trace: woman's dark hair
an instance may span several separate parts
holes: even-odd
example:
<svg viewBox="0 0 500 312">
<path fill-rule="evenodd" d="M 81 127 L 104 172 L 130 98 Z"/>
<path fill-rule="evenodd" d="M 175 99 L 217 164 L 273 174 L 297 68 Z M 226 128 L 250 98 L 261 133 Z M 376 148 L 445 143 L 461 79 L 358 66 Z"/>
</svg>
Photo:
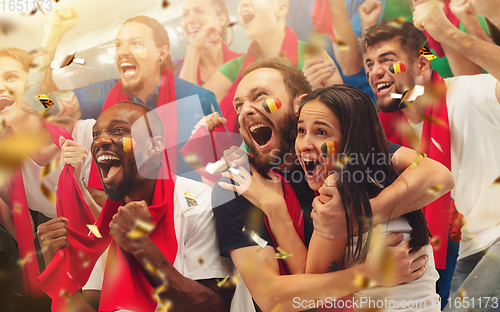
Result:
<svg viewBox="0 0 500 312">
<path fill-rule="evenodd" d="M 391 164 L 387 142 L 374 105 L 369 96 L 356 88 L 344 85 L 334 85 L 329 87 L 316 89 L 304 98 L 301 104 L 299 112 L 310 101 L 315 100 L 325 104 L 337 117 L 341 126 L 342 137 L 339 146 L 338 156 L 349 156 L 350 159 L 347 164 L 337 171 L 337 187 L 344 206 L 348 233 L 346 267 L 361 262 L 366 258 L 372 233 L 373 226 L 371 205 L 369 199 L 375 197 L 385 188 L 397 179 L 398 174 Z M 429 243 L 429 233 L 427 223 L 421 210 L 403 215 L 413 229 L 409 243 L 411 248 L 419 248 Z M 368 237 L 360 233 L 355 247 L 353 242 L 355 223 L 358 229 L 363 229 L 368 223 L 369 227 Z M 356 179 L 358 175 L 362 176 L 362 180 Z"/>
</svg>

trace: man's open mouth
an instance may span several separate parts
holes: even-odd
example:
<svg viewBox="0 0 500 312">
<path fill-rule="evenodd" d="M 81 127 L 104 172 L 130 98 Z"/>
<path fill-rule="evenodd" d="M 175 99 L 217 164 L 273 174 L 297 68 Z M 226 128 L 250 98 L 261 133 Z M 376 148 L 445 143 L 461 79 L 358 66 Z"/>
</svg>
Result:
<svg viewBox="0 0 500 312">
<path fill-rule="evenodd" d="M 98 155 L 97 160 L 98 166 L 101 172 L 102 176 L 103 182 L 106 183 L 112 180 L 120 170 L 122 166 L 122 164 L 121 159 L 116 156 L 109 154 L 103 154 L 99 156 Z"/>
<path fill-rule="evenodd" d="M 267 125 L 263 123 L 255 123 L 249 127 L 249 130 L 252 137 L 256 144 L 260 147 L 262 147 L 269 143 L 272 137 L 272 128 Z"/>
<path fill-rule="evenodd" d="M 395 82 L 386 82 L 382 83 L 378 83 L 376 86 L 379 93 L 381 93 L 385 91 L 387 89 L 391 87 L 394 83 Z"/>
<path fill-rule="evenodd" d="M 0 112 L 4 112 L 8 110 L 14 105 L 15 99 L 9 96 L 0 96 Z"/>
<path fill-rule="evenodd" d="M 244 11 L 242 14 L 242 18 L 244 26 L 245 25 L 249 23 L 255 18 L 255 14 L 249 11 Z"/>
<path fill-rule="evenodd" d="M 321 169 L 322 163 L 319 161 L 313 160 L 303 159 L 303 161 L 305 169 L 307 175 L 312 176 L 316 173 Z"/>
<path fill-rule="evenodd" d="M 120 64 L 120 68 L 124 76 L 127 77 L 133 76 L 137 71 L 137 66 L 129 62 L 121 62 Z"/>
</svg>

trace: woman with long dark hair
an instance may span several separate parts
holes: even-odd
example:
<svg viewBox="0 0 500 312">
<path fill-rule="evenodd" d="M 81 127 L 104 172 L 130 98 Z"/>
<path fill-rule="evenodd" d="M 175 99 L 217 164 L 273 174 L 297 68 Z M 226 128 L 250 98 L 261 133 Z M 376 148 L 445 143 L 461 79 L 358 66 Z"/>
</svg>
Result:
<svg viewBox="0 0 500 312">
<path fill-rule="evenodd" d="M 404 310 L 419 302 L 421 306 L 415 306 L 413 310 L 426 311 L 439 311 L 435 286 L 438 275 L 434 267 L 432 248 L 428 245 L 430 236 L 425 218 L 421 210 L 415 211 L 376 226 L 378 231 L 374 231 L 370 201 L 397 178 L 398 174 L 390 163 L 389 152 L 385 136 L 372 101 L 365 93 L 353 87 L 342 85 L 336 85 L 315 90 L 303 99 L 299 112 L 298 131 L 296 142 L 296 152 L 310 187 L 319 192 L 320 200 L 324 202 L 330 199 L 328 194 L 333 195 L 332 188 L 337 188 L 344 207 L 348 232 L 346 237 L 336 240 L 327 240 L 313 234 L 309 247 L 305 269 L 305 273 L 320 273 L 352 266 L 364 261 L 370 248 L 377 248 L 377 243 L 384 234 L 394 232 L 404 233 L 404 241 L 412 248 L 422 248 L 427 245 L 426 253 L 429 257 L 426 273 L 418 280 L 393 287 L 377 287 L 357 292 L 354 297 L 366 297 L 370 300 L 387 300 L 383 310 Z M 385 263 L 388 279 L 390 276 L 390 263 Z M 303 259 L 291 257 L 287 261 L 303 261 Z M 281 243 L 280 233 L 273 233 Z M 357 236 L 358 228 L 364 234 Z M 289 235 L 281 237 L 285 240 Z"/>
</svg>

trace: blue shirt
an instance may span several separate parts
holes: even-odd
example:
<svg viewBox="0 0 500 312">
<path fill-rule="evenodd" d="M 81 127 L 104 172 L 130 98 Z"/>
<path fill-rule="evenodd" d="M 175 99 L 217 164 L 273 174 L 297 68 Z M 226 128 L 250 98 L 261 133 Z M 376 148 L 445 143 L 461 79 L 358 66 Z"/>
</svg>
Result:
<svg viewBox="0 0 500 312">
<path fill-rule="evenodd" d="M 178 77 L 174 77 L 174 83 L 177 101 L 178 146 L 177 151 L 177 175 L 196 180 L 201 181 L 200 175 L 196 173 L 192 167 L 187 163 L 179 152 L 191 135 L 191 131 L 201 118 L 212 113 L 212 106 L 215 112 L 221 113 L 220 109 L 215 96 L 212 92 L 201 87 L 186 81 Z M 73 90 L 79 102 L 80 108 L 82 115 L 81 119 L 97 118 L 100 114 L 104 105 L 106 98 L 111 90 L 119 81 L 118 79 L 113 79 L 95 83 L 84 87 Z M 145 103 L 132 96 L 132 101 L 143 104 L 155 110 L 158 98 L 159 85 L 153 94 L 149 96 Z"/>
<path fill-rule="evenodd" d="M 290 0 L 290 10 L 287 21 L 287 25 L 291 27 L 296 33 L 299 40 L 309 42 L 310 34 L 314 32 L 314 26 L 312 23 L 311 13 L 312 15 L 313 0 Z M 358 88 L 370 96 L 375 103 L 375 96 L 367 80 L 365 71 L 363 67 L 357 74 L 350 76 L 346 76 L 339 67 L 339 72 L 345 84 Z M 362 38 L 362 25 L 358 10 L 359 6 L 366 0 L 347 0 L 345 4 L 348 15 L 350 19 L 351 25 L 355 34 L 358 38 Z M 324 41 L 330 43 L 325 47 L 325 49 L 332 59 L 338 64 L 334 54 L 331 39 L 328 35 L 323 35 Z M 385 6 L 385 0 L 381 0 L 383 6 Z M 378 22 L 380 22 L 382 14 L 380 15 Z"/>
</svg>

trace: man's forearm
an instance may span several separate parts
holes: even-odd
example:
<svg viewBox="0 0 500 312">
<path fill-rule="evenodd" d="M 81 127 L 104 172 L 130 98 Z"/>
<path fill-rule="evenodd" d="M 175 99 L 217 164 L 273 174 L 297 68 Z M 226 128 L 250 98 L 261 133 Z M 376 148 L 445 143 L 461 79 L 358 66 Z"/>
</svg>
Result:
<svg viewBox="0 0 500 312">
<path fill-rule="evenodd" d="M 161 252 L 155 244 L 148 238 L 140 243 L 141 247 L 133 254 L 141 263 L 148 275 L 153 287 L 157 289 L 163 285 L 165 281 L 157 274 L 152 273 L 148 268 L 152 265 L 159 268 L 165 276 L 168 283 L 168 288 L 159 294 L 161 298 L 172 302 L 174 311 L 229 311 L 229 305 L 224 299 L 221 294 L 211 288 L 191 279 L 185 277 L 177 271 Z"/>
<path fill-rule="evenodd" d="M 448 169 L 443 165 L 435 161 L 428 158 L 424 158 L 415 169 L 407 168 L 401 174 L 390 186 L 386 188 L 376 197 L 370 200 L 372 207 L 374 223 L 380 223 L 419 209 L 432 202 L 451 190 L 454 186 L 455 182 L 453 177 Z M 433 187 L 438 187 L 439 191 L 428 191 Z"/>
</svg>

